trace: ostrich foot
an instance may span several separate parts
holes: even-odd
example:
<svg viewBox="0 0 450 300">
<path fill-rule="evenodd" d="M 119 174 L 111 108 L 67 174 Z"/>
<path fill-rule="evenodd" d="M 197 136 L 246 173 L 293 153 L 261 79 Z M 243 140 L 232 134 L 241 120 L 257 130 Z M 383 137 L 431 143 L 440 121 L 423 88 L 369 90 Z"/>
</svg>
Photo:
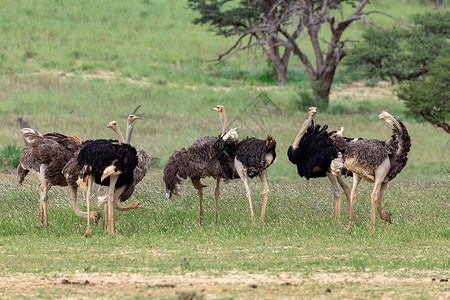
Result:
<svg viewBox="0 0 450 300">
<path fill-rule="evenodd" d="M 85 238 L 87 238 L 91 236 L 91 233 L 89 229 L 87 232 L 86 230 L 86 233 L 82 236 Z"/>
<path fill-rule="evenodd" d="M 392 213 L 391 215 L 390 211 L 386 210 L 383 210 L 382 215 L 383 217 L 381 218 L 390 224 L 392 223 L 391 217 Z"/>
<path fill-rule="evenodd" d="M 350 233 L 352 233 L 352 227 L 350 224 L 347 229 L 348 233 L 352 234 Z"/>
<path fill-rule="evenodd" d="M 94 220 L 95 225 L 97 225 L 99 220 L 101 217 L 100 213 L 97 211 L 92 212 L 90 213 L 90 217 Z"/>
<path fill-rule="evenodd" d="M 333 222 L 336 226 L 341 225 L 340 217 L 339 216 L 337 217 L 335 216 L 334 222 Z"/>
</svg>

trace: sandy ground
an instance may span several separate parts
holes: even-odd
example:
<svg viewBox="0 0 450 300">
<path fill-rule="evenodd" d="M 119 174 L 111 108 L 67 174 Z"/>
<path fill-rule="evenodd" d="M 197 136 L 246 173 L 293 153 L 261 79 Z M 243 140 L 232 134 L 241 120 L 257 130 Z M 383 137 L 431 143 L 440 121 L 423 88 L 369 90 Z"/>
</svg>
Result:
<svg viewBox="0 0 450 300">
<path fill-rule="evenodd" d="M 368 87 L 363 81 L 359 81 L 346 85 L 342 88 L 338 89 L 333 89 L 330 94 L 330 101 L 338 98 L 347 97 L 354 98 L 359 100 L 385 98 L 393 97 L 393 94 L 391 90 L 391 84 L 386 81 L 379 81 L 375 87 Z M 135 84 L 150 86 L 151 84 L 148 78 L 143 77 L 129 78 L 125 78 L 121 77 L 120 73 L 102 70 L 98 70 L 94 73 L 88 73 L 78 74 L 71 72 L 65 72 L 58 70 L 54 70 L 42 68 L 35 72 L 36 74 L 57 76 L 63 79 L 71 77 L 80 77 L 86 80 L 94 79 L 113 80 L 123 80 L 130 83 Z M 280 88 L 281 87 L 276 85 L 260 86 L 251 85 L 253 88 L 259 91 L 266 91 Z M 216 92 L 228 92 L 232 89 L 228 87 L 213 87 L 208 87 Z M 186 89 L 196 90 L 198 87 L 194 85 L 185 85 Z M 175 86 L 175 84 L 169 84 L 169 86 Z"/>
<path fill-rule="evenodd" d="M 185 299 L 209 299 L 226 298 L 249 299 L 288 299 L 311 298 L 373 298 L 390 298 L 394 296 L 416 297 L 420 296 L 432 299 L 450 299 L 450 285 L 448 281 L 431 273 L 417 273 L 412 277 L 393 276 L 386 273 L 363 272 L 357 273 L 316 273 L 305 275 L 299 273 L 255 274 L 244 272 L 230 272 L 217 275 L 196 272 L 176 275 L 161 274 L 147 275 L 132 273 L 85 273 L 63 274 L 58 273 L 40 274 L 18 274 L 0 277 L 0 297 L 21 297 L 30 298 L 39 297 L 62 298 L 113 298 L 146 297 Z M 438 276 L 450 276 L 450 271 Z"/>
</svg>

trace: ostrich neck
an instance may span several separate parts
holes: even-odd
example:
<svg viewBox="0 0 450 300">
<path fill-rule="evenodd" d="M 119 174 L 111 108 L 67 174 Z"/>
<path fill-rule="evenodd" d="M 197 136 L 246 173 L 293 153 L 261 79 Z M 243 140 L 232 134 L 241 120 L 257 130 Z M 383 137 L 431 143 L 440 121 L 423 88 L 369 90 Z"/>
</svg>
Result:
<svg viewBox="0 0 450 300">
<path fill-rule="evenodd" d="M 224 110 L 223 113 L 220 114 L 220 120 L 222 125 L 222 129 L 221 136 L 224 136 L 226 132 L 227 122 L 226 112 Z"/>
<path fill-rule="evenodd" d="M 80 211 L 79 206 L 78 208 L 77 198 L 76 194 L 77 194 L 76 188 L 74 189 L 73 187 L 69 187 L 70 197 L 71 195 L 71 201 L 72 207 L 77 216 L 81 218 L 86 218 L 88 217 L 87 212 Z"/>
<path fill-rule="evenodd" d="M 121 206 L 123 205 L 121 205 L 117 202 L 114 203 L 114 208 L 120 211 L 126 211 L 138 208 L 136 207 L 135 207 L 133 202 L 131 202 L 127 205 Z"/>
<path fill-rule="evenodd" d="M 304 135 L 308 128 L 313 118 L 310 114 L 307 120 L 306 119 L 302 126 L 292 145 L 292 146 L 295 150 L 299 145 L 300 141 Z"/>
<path fill-rule="evenodd" d="M 129 144 L 130 144 L 132 132 L 133 132 L 133 127 L 131 123 L 127 125 L 126 138 L 126 143 Z"/>
<path fill-rule="evenodd" d="M 120 195 L 124 190 L 124 188 L 120 188 L 116 190 L 114 194 L 113 203 L 114 209 L 116 209 L 120 211 L 126 211 L 131 210 L 136 208 L 134 205 L 134 200 L 128 204 L 126 205 L 121 205 L 119 201 L 118 200 Z"/>
<path fill-rule="evenodd" d="M 112 129 L 115 131 L 113 132 L 115 132 L 119 142 L 121 143 L 125 143 L 125 140 L 119 128 L 117 127 Z"/>
</svg>

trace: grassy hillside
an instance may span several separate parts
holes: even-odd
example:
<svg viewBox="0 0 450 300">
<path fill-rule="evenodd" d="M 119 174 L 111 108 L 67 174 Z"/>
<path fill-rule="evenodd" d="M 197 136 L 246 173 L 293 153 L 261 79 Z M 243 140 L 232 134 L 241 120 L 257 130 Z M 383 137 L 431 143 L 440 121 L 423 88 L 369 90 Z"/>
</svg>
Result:
<svg viewBox="0 0 450 300">
<path fill-rule="evenodd" d="M 233 57 L 220 66 L 204 63 L 208 59 L 215 58 L 217 54 L 226 50 L 234 40 L 216 36 L 205 27 L 196 26 L 191 23 L 196 13 L 187 9 L 186 1 L 178 0 L 165 1 L 161 0 L 101 1 L 78 1 L 74 3 L 65 1 L 33 1 L 19 2 L 10 0 L 3 1 L 0 13 L 2 34 L 0 38 L 0 74 L 32 73 L 40 69 L 54 69 L 66 72 L 94 72 L 100 70 L 116 71 L 123 77 L 145 76 L 155 81 L 175 82 L 181 79 L 187 83 L 212 83 L 205 71 L 220 70 L 221 77 L 242 77 L 242 72 L 247 79 L 256 73 L 266 72 L 267 65 L 259 52 L 242 52 Z M 384 1 L 374 1 L 368 6 L 368 10 L 382 10 L 406 22 L 409 15 L 433 8 L 424 1 Z M 378 24 L 392 25 L 395 21 L 383 15 L 376 14 L 368 16 L 369 20 Z M 355 22 L 346 34 L 350 38 L 354 39 L 359 36 L 361 29 L 366 25 L 362 22 Z M 312 54 L 310 47 L 305 43 L 305 53 Z M 292 67 L 293 71 L 299 66 L 294 61 Z M 326 37 L 327 26 L 322 32 Z M 344 12 L 349 12 L 349 7 Z"/>
</svg>

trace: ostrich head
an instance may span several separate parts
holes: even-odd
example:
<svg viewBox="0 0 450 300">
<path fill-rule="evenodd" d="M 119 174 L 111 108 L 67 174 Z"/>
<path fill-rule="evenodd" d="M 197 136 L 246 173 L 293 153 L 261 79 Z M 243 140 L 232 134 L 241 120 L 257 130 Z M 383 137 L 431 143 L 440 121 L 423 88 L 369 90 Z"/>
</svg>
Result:
<svg viewBox="0 0 450 300">
<path fill-rule="evenodd" d="M 214 108 L 211 108 L 216 111 L 220 114 L 225 112 L 225 109 L 223 105 L 218 105 Z"/>
<path fill-rule="evenodd" d="M 317 107 L 310 107 L 308 112 L 311 117 L 314 117 L 317 112 Z"/>
<path fill-rule="evenodd" d="M 126 205 L 129 207 L 134 209 L 138 208 L 142 208 L 142 209 L 144 208 L 139 201 L 135 200 L 132 201 L 128 204 L 130 205 Z"/>
<path fill-rule="evenodd" d="M 110 121 L 107 126 L 107 128 L 110 128 L 115 131 L 119 128 L 118 127 L 117 122 L 113 120 L 114 121 Z"/>
<path fill-rule="evenodd" d="M 130 114 L 127 118 L 127 122 L 128 124 L 132 124 L 132 122 L 133 122 L 138 119 L 139 119 L 141 118 L 133 114 Z"/>
</svg>

